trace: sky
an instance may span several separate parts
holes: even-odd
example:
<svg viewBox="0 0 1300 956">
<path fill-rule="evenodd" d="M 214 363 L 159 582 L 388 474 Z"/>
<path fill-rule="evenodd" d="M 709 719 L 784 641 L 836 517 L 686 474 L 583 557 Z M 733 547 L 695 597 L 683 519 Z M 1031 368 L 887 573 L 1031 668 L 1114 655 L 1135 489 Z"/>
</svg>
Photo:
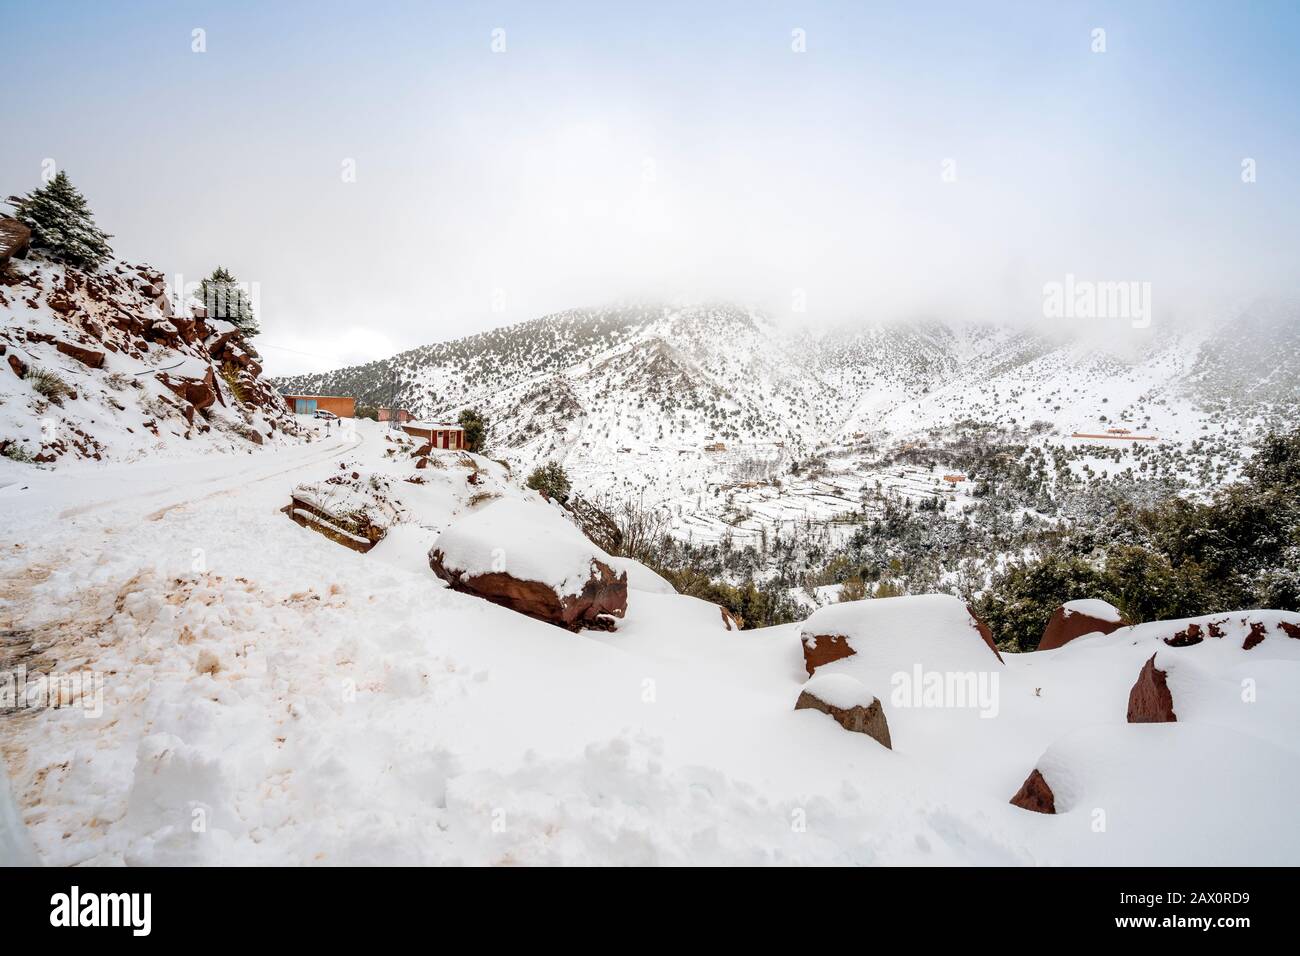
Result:
<svg viewBox="0 0 1300 956">
<path fill-rule="evenodd" d="M 1293 2 L 963 3 L 727 3 L 275 2 L 0 0 L 0 58 L 8 81 L 0 108 L 0 196 L 26 193 L 57 167 L 84 192 L 119 256 L 195 281 L 220 263 L 253 287 L 263 332 L 256 342 L 273 374 L 330 369 L 570 308 L 633 300 L 672 303 L 725 299 L 815 324 L 931 317 L 1044 322 L 1044 284 L 1066 280 L 1149 282 L 1155 322 L 1177 322 L 1256 295 L 1294 294 L 1300 274 L 1300 5 Z"/>
</svg>

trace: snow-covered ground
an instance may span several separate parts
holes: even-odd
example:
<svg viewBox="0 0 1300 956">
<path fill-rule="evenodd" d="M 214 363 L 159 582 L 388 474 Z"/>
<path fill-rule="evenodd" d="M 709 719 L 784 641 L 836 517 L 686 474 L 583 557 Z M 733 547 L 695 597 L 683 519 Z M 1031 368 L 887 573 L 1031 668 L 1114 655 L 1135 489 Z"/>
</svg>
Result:
<svg viewBox="0 0 1300 956">
<path fill-rule="evenodd" d="M 798 624 L 755 631 L 728 631 L 716 607 L 666 591 L 653 575 L 632 573 L 627 614 L 614 633 L 568 632 L 447 588 L 429 569 L 425 555 L 447 519 L 472 505 L 451 494 L 451 470 L 411 489 L 432 518 L 399 525 L 369 555 L 350 551 L 282 515 L 291 488 L 351 469 L 396 469 L 384 429 L 362 420 L 354 431 L 244 455 L 8 472 L 0 492 L 0 607 L 6 671 L 93 675 L 57 707 L 18 708 L 0 719 L 0 740 L 14 798 L 39 858 L 50 864 L 190 863 L 321 864 L 437 863 L 1300 864 L 1300 842 L 1289 801 L 1300 779 L 1300 641 L 1274 633 L 1247 652 L 1237 634 L 1178 649 L 1162 644 L 1160 625 L 1079 639 L 1059 650 L 997 659 L 976 643 L 945 664 L 941 641 L 924 640 L 926 668 L 984 668 L 996 707 L 896 706 L 890 681 L 908 657 L 906 613 L 891 632 L 889 652 L 836 661 L 824 670 L 850 674 L 883 700 L 893 751 L 815 711 L 792 709 L 806 679 Z M 1126 724 L 1128 690 L 1152 652 L 1169 672 L 1178 723 Z M 1058 787 L 1058 815 L 1035 814 L 1007 803 L 1035 766 Z"/>
</svg>

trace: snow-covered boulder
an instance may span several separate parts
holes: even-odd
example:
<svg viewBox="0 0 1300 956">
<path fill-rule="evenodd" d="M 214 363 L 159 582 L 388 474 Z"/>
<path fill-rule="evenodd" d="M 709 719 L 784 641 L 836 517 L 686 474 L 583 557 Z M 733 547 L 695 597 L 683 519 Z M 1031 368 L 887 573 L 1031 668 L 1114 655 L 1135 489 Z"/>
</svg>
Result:
<svg viewBox="0 0 1300 956">
<path fill-rule="evenodd" d="M 431 569 L 455 590 L 473 594 L 521 613 L 572 630 L 583 628 L 612 631 L 627 609 L 628 573 L 613 571 L 610 556 L 590 542 L 556 507 L 540 501 L 501 498 L 455 520 L 438 538 L 428 557 Z"/>
<path fill-rule="evenodd" d="M 1034 764 L 1042 787 L 1034 788 L 1040 799 L 1051 793 L 1054 814 L 1082 817 L 1065 824 L 1106 843 L 1110 863 L 1149 859 L 1154 851 L 1166 865 L 1280 865 L 1294 860 L 1294 848 L 1287 838 L 1294 829 L 1294 794 L 1300 783 L 1300 760 L 1294 752 L 1249 734 L 1212 724 L 1176 723 L 1137 725 L 1113 722 L 1089 725 L 1068 732 L 1052 743 Z"/>
<path fill-rule="evenodd" d="M 881 703 L 859 680 L 844 674 L 824 674 L 812 677 L 804 685 L 794 709 L 813 709 L 829 715 L 848 731 L 866 734 L 887 748 L 893 749 L 887 722 Z"/>
<path fill-rule="evenodd" d="M 1092 633 L 1108 634 L 1128 624 L 1117 609 L 1106 601 L 1095 599 L 1072 600 L 1056 608 L 1038 645 L 1037 650 L 1050 650 L 1060 647 L 1074 639 Z"/>
<path fill-rule="evenodd" d="M 346 463 L 341 463 L 339 474 L 323 481 L 300 484 L 292 490 L 290 504 L 283 510 L 295 522 L 353 550 L 365 553 L 370 551 L 402 517 L 402 505 L 393 492 L 393 480 L 385 475 L 349 470 Z"/>
<path fill-rule="evenodd" d="M 871 670 L 908 671 L 917 666 L 934 670 L 980 670 L 1002 660 L 988 631 L 959 599 L 946 594 L 923 595 L 873 599 L 829 605 L 816 611 L 802 624 L 801 638 L 805 667 L 810 677 L 820 667 L 845 658 L 857 656 L 857 664 Z"/>
</svg>

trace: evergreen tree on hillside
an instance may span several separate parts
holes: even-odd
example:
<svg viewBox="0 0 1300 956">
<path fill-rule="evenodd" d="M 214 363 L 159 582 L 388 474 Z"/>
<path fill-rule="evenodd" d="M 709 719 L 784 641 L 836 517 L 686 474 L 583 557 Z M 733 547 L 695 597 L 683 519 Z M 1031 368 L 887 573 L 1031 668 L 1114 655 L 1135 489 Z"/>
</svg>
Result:
<svg viewBox="0 0 1300 956">
<path fill-rule="evenodd" d="M 459 414 L 458 423 L 464 430 L 465 441 L 467 450 L 475 453 L 483 451 L 488 421 L 477 409 L 464 409 Z"/>
<path fill-rule="evenodd" d="M 210 318 L 222 319 L 234 323 L 247 337 L 260 333 L 249 295 L 239 284 L 234 275 L 224 267 L 218 266 L 209 277 L 202 280 L 198 296 L 206 308 Z"/>
<path fill-rule="evenodd" d="M 21 198 L 11 197 L 9 203 L 15 207 L 15 217 L 32 228 L 32 247 L 46 250 L 53 257 L 84 269 L 94 269 L 111 256 L 110 236 L 96 226 L 85 198 L 71 183 L 65 172 L 60 171 L 51 181 Z"/>
<path fill-rule="evenodd" d="M 571 489 L 571 483 L 562 465 L 557 462 L 549 462 L 534 469 L 527 479 L 526 486 L 562 504 L 568 501 Z"/>
</svg>

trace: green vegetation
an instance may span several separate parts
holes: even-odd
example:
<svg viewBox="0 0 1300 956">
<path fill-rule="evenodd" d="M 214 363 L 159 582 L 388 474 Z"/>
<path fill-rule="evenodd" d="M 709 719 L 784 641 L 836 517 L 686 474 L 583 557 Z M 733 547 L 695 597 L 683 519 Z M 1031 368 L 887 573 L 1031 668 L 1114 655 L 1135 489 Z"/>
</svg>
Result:
<svg viewBox="0 0 1300 956">
<path fill-rule="evenodd" d="M 478 409 L 464 409 L 459 414 L 458 423 L 464 430 L 464 436 L 466 444 L 466 450 L 476 453 L 482 453 L 484 446 L 488 424 L 488 419 Z"/>
<path fill-rule="evenodd" d="M 1300 429 L 1287 435 L 1269 434 L 1243 470 L 1243 480 L 1222 487 L 1205 502 L 1175 496 L 1148 507 L 1121 507 L 1107 527 L 1071 531 L 1038 559 L 1009 566 L 975 602 L 977 612 L 991 626 L 1001 645 L 1014 650 L 1033 650 L 1055 606 L 1072 598 L 1097 597 L 1113 602 L 1131 623 L 1188 617 L 1258 607 L 1300 611 Z"/>
<path fill-rule="evenodd" d="M 231 272 L 219 265 L 209 277 L 201 281 L 198 297 L 203 303 L 210 318 L 226 320 L 234 324 L 249 338 L 260 332 L 249 295 Z"/>
<path fill-rule="evenodd" d="M 526 484 L 528 488 L 535 490 L 552 499 L 562 504 L 568 500 L 571 490 L 571 483 L 562 465 L 556 462 L 549 462 L 534 469 L 527 479 Z"/>
<path fill-rule="evenodd" d="M 15 210 L 15 217 L 32 228 L 32 247 L 44 250 L 54 258 L 85 269 L 94 269 L 111 256 L 110 236 L 97 227 L 85 198 L 71 183 L 65 172 L 60 171 L 48 183 L 16 201 L 10 200 Z"/>
</svg>

